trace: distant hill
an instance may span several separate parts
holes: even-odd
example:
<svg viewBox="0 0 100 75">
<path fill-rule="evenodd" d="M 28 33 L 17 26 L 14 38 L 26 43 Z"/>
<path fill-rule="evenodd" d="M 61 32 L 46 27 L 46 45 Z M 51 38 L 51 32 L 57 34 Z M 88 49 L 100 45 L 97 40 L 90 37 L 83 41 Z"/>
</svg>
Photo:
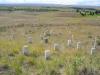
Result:
<svg viewBox="0 0 100 75">
<path fill-rule="evenodd" d="M 64 7 L 77 8 L 99 8 L 100 10 L 100 6 L 85 6 L 81 5 L 83 6 L 79 5 L 68 5 L 56 4 L 49 4 L 39 3 L 41 4 L 37 3 L 22 3 L 16 4 L 17 3 L 13 4 L 0 4 L 0 6 L 30 6 L 41 7 L 39 6 L 46 7 Z"/>
<path fill-rule="evenodd" d="M 56 4 L 47 4 L 39 3 L 41 4 L 37 3 L 20 3 L 18 4 L 0 4 L 0 6 L 46 6 L 55 7 L 59 7 L 64 6 L 66 5 Z"/>
</svg>

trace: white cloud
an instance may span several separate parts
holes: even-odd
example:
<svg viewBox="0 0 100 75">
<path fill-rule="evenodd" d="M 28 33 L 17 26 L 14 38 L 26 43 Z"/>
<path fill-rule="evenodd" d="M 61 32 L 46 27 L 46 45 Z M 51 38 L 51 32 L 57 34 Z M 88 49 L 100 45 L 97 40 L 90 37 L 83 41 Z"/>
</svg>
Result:
<svg viewBox="0 0 100 75">
<path fill-rule="evenodd" d="M 44 0 L 42 1 L 46 3 L 50 3 L 61 4 L 77 4 L 75 3 L 79 2 L 79 0 Z"/>
<path fill-rule="evenodd" d="M 99 5 L 100 7 L 100 0 L 87 0 L 85 1 L 85 0 L 80 2 L 77 4 L 86 5 L 93 5 L 98 6 Z"/>
<path fill-rule="evenodd" d="M 0 2 L 7 3 L 48 3 L 61 4 L 75 4 L 81 0 L 0 0 Z"/>
<path fill-rule="evenodd" d="M 19 3 L 25 1 L 23 0 L 0 0 L 0 3 Z"/>
</svg>

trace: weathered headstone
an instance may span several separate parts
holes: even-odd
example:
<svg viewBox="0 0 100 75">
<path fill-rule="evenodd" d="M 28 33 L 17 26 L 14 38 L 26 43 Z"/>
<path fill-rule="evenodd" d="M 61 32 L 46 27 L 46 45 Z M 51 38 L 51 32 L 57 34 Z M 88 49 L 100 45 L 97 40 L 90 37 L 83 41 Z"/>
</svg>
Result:
<svg viewBox="0 0 100 75">
<path fill-rule="evenodd" d="M 95 37 L 93 45 L 91 49 L 91 55 L 95 54 L 96 50 L 97 41 L 96 43 L 97 39 L 96 37 Z"/>
<path fill-rule="evenodd" d="M 95 53 L 96 49 L 97 48 L 92 47 L 91 50 L 91 55 L 93 55 Z"/>
<path fill-rule="evenodd" d="M 45 50 L 45 51 L 44 55 L 46 60 L 50 59 L 51 54 L 50 51 L 51 50 Z"/>
<path fill-rule="evenodd" d="M 69 38 L 67 42 L 68 47 L 72 47 L 73 45 L 73 41 L 74 41 L 72 33 L 71 35 L 70 33 Z"/>
<path fill-rule="evenodd" d="M 54 49 L 55 51 L 59 51 L 60 49 L 59 44 L 55 43 L 54 45 Z"/>
<path fill-rule="evenodd" d="M 77 47 L 75 48 L 80 49 L 81 47 L 81 42 L 77 42 Z"/>
<path fill-rule="evenodd" d="M 29 55 L 28 45 L 24 45 L 22 49 L 22 54 L 27 55 L 25 56 Z"/>
<path fill-rule="evenodd" d="M 72 45 L 72 40 L 68 40 L 67 43 L 68 47 L 71 47 Z"/>
</svg>

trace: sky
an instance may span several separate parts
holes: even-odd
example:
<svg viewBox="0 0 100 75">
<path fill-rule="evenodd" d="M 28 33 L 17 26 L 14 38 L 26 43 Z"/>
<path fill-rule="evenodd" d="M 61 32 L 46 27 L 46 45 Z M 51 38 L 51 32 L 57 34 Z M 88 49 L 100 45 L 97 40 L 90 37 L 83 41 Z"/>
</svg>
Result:
<svg viewBox="0 0 100 75">
<path fill-rule="evenodd" d="M 100 0 L 0 0 L 0 4 L 2 4 L 7 3 L 5 4 L 10 3 L 41 3 L 54 4 L 58 4 L 71 5 L 87 5 L 100 6 Z"/>
</svg>

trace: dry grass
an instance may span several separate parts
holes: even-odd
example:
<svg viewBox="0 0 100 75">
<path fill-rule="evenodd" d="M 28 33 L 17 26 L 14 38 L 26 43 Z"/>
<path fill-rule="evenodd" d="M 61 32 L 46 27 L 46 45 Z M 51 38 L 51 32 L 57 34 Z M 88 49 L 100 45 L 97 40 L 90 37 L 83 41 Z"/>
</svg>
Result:
<svg viewBox="0 0 100 75">
<path fill-rule="evenodd" d="M 91 45 L 92 41 L 95 37 L 96 36 L 100 37 L 100 25 L 99 27 L 100 21 L 100 17 L 87 17 L 75 16 L 79 14 L 74 13 L 64 12 L 44 12 L 40 13 L 26 12 L 12 12 L 10 13 L 6 12 L 4 13 L 0 11 L 0 27 L 5 27 L 6 30 L 4 31 L 0 31 L 0 75 L 80 75 L 85 71 L 85 74 L 82 75 L 88 75 L 93 72 L 94 74 L 95 75 L 100 75 L 100 49 L 99 47 L 97 51 L 96 49 L 96 54 L 92 56 L 90 54 Z M 53 32 L 50 37 L 49 39 L 49 43 L 47 44 L 41 42 L 41 38 L 40 37 L 41 33 L 45 31 L 47 29 L 52 32 Z M 29 45 L 30 56 L 25 56 L 21 54 L 21 50 L 24 44 L 25 46 L 26 44 Z M 73 47 L 69 48 L 67 46 L 67 41 L 70 37 L 68 36 L 70 35 L 69 32 L 74 35 L 74 40 Z M 44 50 L 45 50 L 47 49 L 51 50 L 52 56 L 51 55 L 51 60 L 46 61 L 44 58 Z M 53 48 L 54 43 L 59 43 L 57 44 L 61 45 L 61 52 L 54 51 Z M 78 50 L 76 48 L 76 43 L 77 41 L 81 41 L 82 43 L 82 48 Z M 27 41 L 28 36 L 32 36 L 33 39 L 33 43 L 31 44 L 30 45 Z M 4 74 L 1 73 L 2 70 L 1 69 L 3 68 L 4 72 Z M 7 68 L 5 71 L 5 64 L 6 66 L 7 64 Z M 6 71 L 8 68 L 11 71 Z M 2 65 L 4 65 L 4 66 L 2 68 Z"/>
</svg>

